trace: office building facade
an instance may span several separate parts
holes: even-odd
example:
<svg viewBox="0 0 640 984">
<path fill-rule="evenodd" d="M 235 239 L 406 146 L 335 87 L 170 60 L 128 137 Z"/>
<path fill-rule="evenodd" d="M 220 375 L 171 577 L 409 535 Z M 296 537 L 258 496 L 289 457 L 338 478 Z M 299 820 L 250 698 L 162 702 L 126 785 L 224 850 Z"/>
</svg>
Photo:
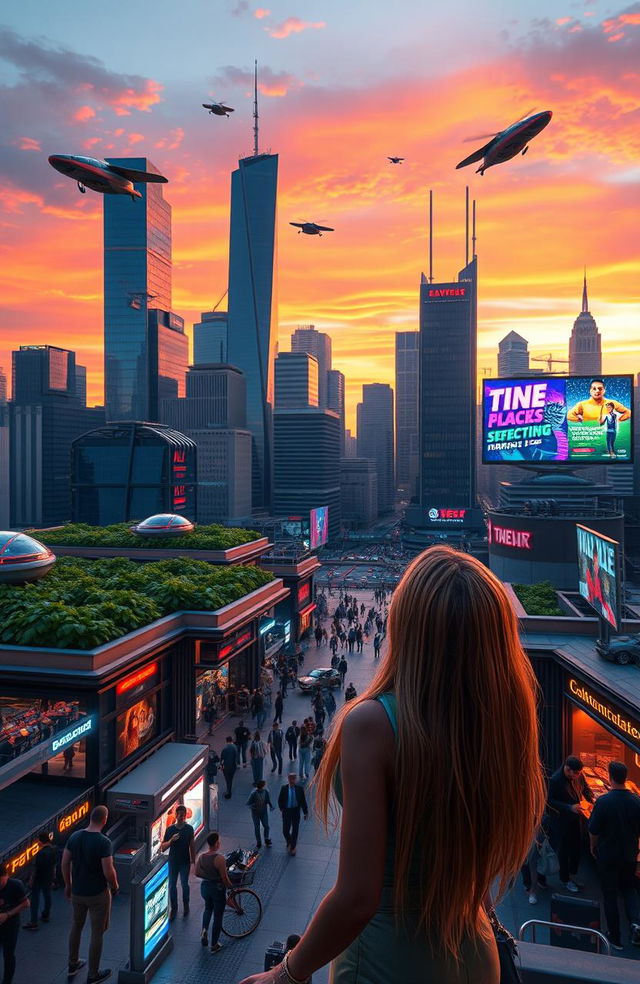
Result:
<svg viewBox="0 0 640 984">
<path fill-rule="evenodd" d="M 377 474 L 378 510 L 381 515 L 393 510 L 395 499 L 394 421 L 394 406 L 393 389 L 387 384 L 374 383 L 362 385 L 363 398 L 357 409 L 357 453 L 359 458 L 366 458 L 375 463 Z"/>
<path fill-rule="evenodd" d="M 227 340 L 228 316 L 226 311 L 202 312 L 200 322 L 193 325 L 194 360 L 194 365 L 219 363 L 223 364 L 227 362 Z"/>
<path fill-rule="evenodd" d="M 0 365 L 0 530 L 7 530 L 10 526 L 10 473 L 9 460 L 10 450 L 9 427 L 9 409 L 7 397 L 7 379 L 4 369 Z"/>
<path fill-rule="evenodd" d="M 132 203 L 126 195 L 104 195 L 104 361 L 106 414 L 108 420 L 148 420 L 153 417 L 149 403 L 154 367 L 151 359 L 149 333 L 149 313 L 154 309 L 171 312 L 171 206 L 164 200 L 162 184 L 146 183 L 139 186 L 142 198 Z M 156 167 L 146 158 L 109 158 L 109 163 L 158 173 Z"/>
<path fill-rule="evenodd" d="M 238 168 L 232 173 L 229 260 L 228 325 L 227 360 L 245 374 L 247 387 L 247 425 L 253 436 L 253 457 L 252 472 L 254 509 L 269 509 L 271 496 L 273 380 L 273 367 L 277 329 L 277 244 L 276 225 L 278 156 L 270 154 L 257 154 L 240 160 Z"/>
<path fill-rule="evenodd" d="M 396 436 L 396 474 L 397 484 L 411 496 L 416 496 L 419 466 L 418 437 L 419 342 L 420 336 L 419 332 L 397 332 L 395 338 L 395 414 Z"/>
<path fill-rule="evenodd" d="M 314 325 L 299 326 L 291 335 L 291 352 L 306 353 L 314 357 L 318 364 L 318 405 L 323 408 L 329 407 L 328 396 L 328 389 L 329 385 L 328 374 L 332 367 L 332 345 L 330 336 L 325 333 L 317 331 Z M 330 408 L 336 410 L 335 406 Z"/>
<path fill-rule="evenodd" d="M 147 419 L 151 421 L 160 421 L 160 406 L 163 400 L 185 396 L 185 378 L 188 365 L 188 339 L 184 331 L 184 320 L 173 312 L 154 309 L 148 312 L 148 378 L 149 388 L 147 401 L 148 411 Z"/>
<path fill-rule="evenodd" d="M 342 458 L 340 464 L 340 477 L 342 522 L 345 527 L 354 529 L 374 523 L 378 515 L 377 472 L 375 462 L 365 458 L 352 457 L 354 458 Z"/>
<path fill-rule="evenodd" d="M 69 521 L 72 513 L 70 472 L 71 448 L 74 439 L 89 430 L 104 423 L 103 408 L 85 408 L 77 396 L 74 352 L 47 345 L 25 346 L 12 353 L 13 396 L 9 409 L 10 509 L 10 526 L 17 527 L 57 525 Z"/>
<path fill-rule="evenodd" d="M 477 257 L 460 271 L 458 282 L 430 283 L 423 275 L 420 287 L 420 398 L 419 412 L 420 432 L 420 519 L 428 526 L 445 525 L 452 521 L 464 526 L 476 504 L 476 465 L 477 313 Z"/>
<path fill-rule="evenodd" d="M 586 275 L 585 271 L 583 284 L 582 303 L 581 311 L 574 323 L 570 338 L 569 349 L 569 373 L 579 375 L 594 375 L 602 372 L 601 336 L 595 320 L 589 310 Z"/>
<path fill-rule="evenodd" d="M 499 341 L 498 350 L 498 376 L 517 376 L 529 373 L 529 358 L 528 343 L 526 339 L 514 331 L 510 331 L 504 338 Z"/>
<path fill-rule="evenodd" d="M 345 456 L 345 418 L 346 414 L 345 405 L 345 377 L 343 373 L 336 369 L 330 369 L 327 374 L 327 408 L 332 410 L 338 414 L 340 421 L 340 430 L 341 456 Z"/>
<path fill-rule="evenodd" d="M 274 414 L 274 471 L 273 512 L 275 516 L 303 515 L 320 506 L 329 506 L 328 523 L 330 540 L 339 535 L 341 527 L 340 454 L 339 418 L 333 411 L 319 408 L 303 409 L 277 409 Z"/>
<path fill-rule="evenodd" d="M 318 363 L 314 357 L 304 352 L 280 352 L 275 361 L 275 409 L 301 409 L 313 407 L 318 407 L 319 378 Z"/>
<path fill-rule="evenodd" d="M 131 521 L 139 521 L 157 513 L 179 513 L 193 520 L 196 515 L 197 450 L 194 441 L 165 425 L 125 421 L 106 425 L 83 435 L 73 442 L 71 456 L 72 520 L 99 526 Z"/>
</svg>

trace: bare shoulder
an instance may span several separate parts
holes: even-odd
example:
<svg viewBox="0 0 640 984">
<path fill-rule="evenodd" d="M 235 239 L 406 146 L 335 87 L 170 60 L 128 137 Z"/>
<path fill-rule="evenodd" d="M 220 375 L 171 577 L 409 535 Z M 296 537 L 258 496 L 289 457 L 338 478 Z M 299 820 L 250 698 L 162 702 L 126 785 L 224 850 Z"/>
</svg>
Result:
<svg viewBox="0 0 640 984">
<path fill-rule="evenodd" d="M 379 700 L 372 699 L 363 701 L 355 706 L 345 717 L 343 727 L 343 741 L 358 743 L 362 741 L 380 748 L 392 747 L 394 740 L 393 730 L 387 714 Z"/>
</svg>

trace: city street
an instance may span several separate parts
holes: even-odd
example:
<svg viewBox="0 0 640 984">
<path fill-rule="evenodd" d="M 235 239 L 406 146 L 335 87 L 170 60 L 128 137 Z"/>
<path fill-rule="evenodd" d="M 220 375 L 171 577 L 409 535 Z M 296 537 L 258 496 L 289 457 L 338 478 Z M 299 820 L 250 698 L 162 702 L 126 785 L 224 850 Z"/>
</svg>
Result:
<svg viewBox="0 0 640 984">
<path fill-rule="evenodd" d="M 335 830 L 327 836 L 312 812 L 313 791 L 310 797 L 311 814 L 307 823 L 302 820 L 296 857 L 287 856 L 278 808 L 271 814 L 273 847 L 262 849 L 253 887 L 263 902 L 263 918 L 257 930 L 245 940 L 232 941 L 222 936 L 223 950 L 214 956 L 200 944 L 202 903 L 198 880 L 191 876 L 191 914 L 183 919 L 182 909 L 170 928 L 175 948 L 153 979 L 157 984 L 233 984 L 263 969 L 265 949 L 275 940 L 284 940 L 291 933 L 302 933 L 321 900 L 334 883 L 338 868 L 339 836 Z M 62 984 L 66 979 L 67 941 L 71 911 L 60 890 L 54 893 L 51 923 L 40 927 L 36 934 L 21 932 L 18 944 L 15 984 Z M 253 825 L 246 802 L 253 785 L 250 766 L 236 771 L 232 799 L 224 800 L 224 779 L 219 772 L 219 816 L 211 819 L 211 827 L 220 831 L 224 853 L 238 846 L 249 848 L 255 844 Z M 121 894 L 114 901 L 111 927 L 106 935 L 102 965 L 113 969 L 113 980 L 117 980 L 117 970 L 126 964 L 129 933 L 129 897 Z M 498 910 L 505 924 L 514 932 L 529 918 L 550 919 L 550 895 L 561 888 L 554 877 L 549 891 L 541 891 L 538 905 L 529 905 L 520 880 Z M 372 637 L 361 655 L 351 654 L 345 683 L 353 682 L 359 694 L 370 681 L 375 668 Z M 283 728 L 312 714 L 310 698 L 290 689 L 284 707 Z M 302 675 L 315 667 L 331 665 L 329 645 L 317 647 L 313 639 L 306 652 Z M 219 722 L 210 742 L 218 753 L 240 719 L 233 715 Z M 285 752 L 282 777 L 272 773 L 270 759 L 265 759 L 265 775 L 274 805 L 288 770 L 288 756 Z M 582 897 L 600 898 L 592 868 L 583 864 L 581 874 L 586 884 Z M 328 967 L 314 975 L 314 984 L 328 984 Z M 355 592 L 368 608 L 374 603 L 371 591 Z M 639 957 L 638 948 L 627 946 L 622 956 Z M 88 945 L 88 926 L 80 953 L 85 958 Z M 338 603 L 337 595 L 328 599 L 330 613 Z M 538 942 L 549 941 L 544 930 L 537 933 Z M 338 707 L 342 706 L 342 691 L 335 691 Z M 262 734 L 266 740 L 269 718 Z M 84 982 L 84 970 L 78 980 Z"/>
</svg>

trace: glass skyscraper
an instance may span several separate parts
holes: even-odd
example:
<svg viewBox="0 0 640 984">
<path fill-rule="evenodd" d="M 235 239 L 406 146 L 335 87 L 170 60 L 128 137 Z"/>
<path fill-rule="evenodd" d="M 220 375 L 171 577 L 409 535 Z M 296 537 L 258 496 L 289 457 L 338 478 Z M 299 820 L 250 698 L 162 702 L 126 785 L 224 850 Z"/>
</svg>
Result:
<svg viewBox="0 0 640 984">
<path fill-rule="evenodd" d="M 148 312 L 153 308 L 171 312 L 171 207 L 163 198 L 162 184 L 142 183 L 137 186 L 143 198 L 133 201 L 126 195 L 104 195 L 104 329 L 106 414 L 108 420 L 153 420 L 149 399 L 153 363 L 150 357 Z M 146 157 L 109 159 L 109 163 L 158 173 L 157 169 Z"/>
<path fill-rule="evenodd" d="M 238 168 L 232 173 L 229 267 L 227 362 L 244 372 L 247 384 L 247 425 L 253 436 L 252 500 L 254 509 L 269 509 L 271 496 L 273 383 L 275 344 L 277 325 L 277 295 L 276 274 L 277 252 L 276 217 L 278 155 L 257 154 L 240 160 Z"/>
<path fill-rule="evenodd" d="M 435 524 L 443 511 L 456 512 L 466 519 L 467 513 L 476 505 L 476 480 L 475 457 L 476 435 L 477 260 L 475 256 L 460 273 L 458 281 L 449 283 L 430 283 L 423 275 L 420 291 L 420 504 L 424 513 Z"/>
</svg>

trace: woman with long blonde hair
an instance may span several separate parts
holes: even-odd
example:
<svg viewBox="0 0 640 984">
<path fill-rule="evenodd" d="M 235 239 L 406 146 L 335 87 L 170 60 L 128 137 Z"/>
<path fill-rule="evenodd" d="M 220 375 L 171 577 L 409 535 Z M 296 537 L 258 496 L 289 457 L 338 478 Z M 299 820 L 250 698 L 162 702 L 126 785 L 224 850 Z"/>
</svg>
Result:
<svg viewBox="0 0 640 984">
<path fill-rule="evenodd" d="M 335 798 L 343 805 L 338 881 L 322 902 L 304 935 L 279 968 L 247 978 L 242 984 L 299 984 L 332 959 L 331 984 L 498 984 L 500 974 L 495 943 L 483 903 L 495 881 L 501 894 L 521 867 L 544 807 L 545 793 L 539 759 L 535 678 L 521 646 L 515 616 L 502 583 L 474 557 L 438 545 L 418 556 L 406 571 L 394 595 L 390 611 L 388 651 L 369 688 L 340 712 L 317 776 L 317 807 L 326 825 Z"/>
</svg>

